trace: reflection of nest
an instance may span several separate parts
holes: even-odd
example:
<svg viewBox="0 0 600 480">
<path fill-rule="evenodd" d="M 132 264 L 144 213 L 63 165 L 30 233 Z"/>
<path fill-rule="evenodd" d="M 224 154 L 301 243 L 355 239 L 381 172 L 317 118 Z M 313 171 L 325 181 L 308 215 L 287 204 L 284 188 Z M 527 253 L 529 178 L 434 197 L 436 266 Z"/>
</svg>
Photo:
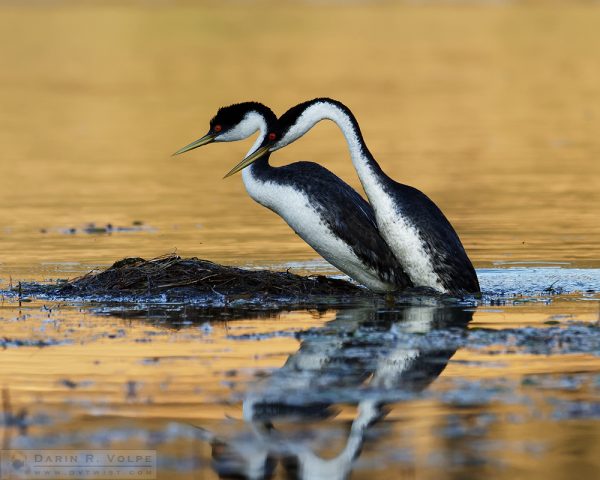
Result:
<svg viewBox="0 0 600 480">
<path fill-rule="evenodd" d="M 158 294 L 162 293 L 197 294 L 296 296 L 317 295 L 351 295 L 364 294 L 365 290 L 343 280 L 329 278 L 321 275 L 304 277 L 287 272 L 276 272 L 265 270 L 250 270 L 220 265 L 209 261 L 195 258 L 184 259 L 173 254 L 149 260 L 138 258 L 127 258 L 117 262 L 102 272 L 93 271 L 73 280 L 61 288 L 61 293 L 84 295 L 111 294 Z"/>
</svg>

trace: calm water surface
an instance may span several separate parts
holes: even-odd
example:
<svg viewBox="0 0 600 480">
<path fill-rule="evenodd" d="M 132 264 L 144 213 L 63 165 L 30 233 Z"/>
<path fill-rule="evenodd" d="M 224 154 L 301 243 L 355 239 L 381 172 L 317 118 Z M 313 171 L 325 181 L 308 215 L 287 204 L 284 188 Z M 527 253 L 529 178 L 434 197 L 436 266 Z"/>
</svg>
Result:
<svg viewBox="0 0 600 480">
<path fill-rule="evenodd" d="M 391 177 L 425 191 L 453 221 L 490 294 L 482 305 L 381 308 L 373 305 L 348 305 L 316 311 L 206 311 L 189 307 L 99 306 L 35 300 L 21 305 L 8 295 L 1 306 L 0 383 L 3 392 L 2 448 L 146 448 L 158 450 L 159 478 L 213 478 L 235 472 L 259 479 L 272 466 L 276 479 L 294 473 L 305 478 L 374 478 L 593 478 L 600 467 L 600 369 L 598 337 L 600 274 L 600 62 L 600 9 L 592 4 L 462 6 L 282 4 L 278 2 L 212 5 L 31 3 L 26 6 L 0 2 L 0 137 L 2 174 L 0 178 L 0 288 L 20 281 L 72 277 L 127 256 L 151 257 L 174 251 L 234 265 L 266 266 L 335 273 L 276 216 L 248 199 L 239 176 L 221 180 L 253 142 L 209 146 L 173 159 L 171 152 L 204 134 L 218 106 L 251 99 L 263 101 L 280 114 L 295 103 L 318 96 L 338 97 L 354 110 L 370 148 Z M 274 163 L 317 160 L 358 188 L 342 136 L 331 124 L 321 124 L 304 139 L 272 157 Z M 115 227 L 109 235 L 89 225 Z M 551 285 L 563 295 L 542 294 Z"/>
</svg>

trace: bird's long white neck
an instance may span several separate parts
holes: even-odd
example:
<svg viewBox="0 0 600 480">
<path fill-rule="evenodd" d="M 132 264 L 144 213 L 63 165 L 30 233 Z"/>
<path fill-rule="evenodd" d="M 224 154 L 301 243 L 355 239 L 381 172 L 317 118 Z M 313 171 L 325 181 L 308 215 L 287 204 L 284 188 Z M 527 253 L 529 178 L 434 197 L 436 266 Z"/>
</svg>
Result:
<svg viewBox="0 0 600 480">
<path fill-rule="evenodd" d="M 340 128 L 346 140 L 354 167 L 368 196 L 371 188 L 377 183 L 375 179 L 383 173 L 379 166 L 370 153 L 362 137 L 356 121 L 351 114 L 335 104 L 327 102 L 318 102 L 311 105 L 299 116 L 297 121 L 286 133 L 280 145 L 284 146 L 299 138 L 307 132 L 317 123 L 322 120 L 331 120 Z"/>
<path fill-rule="evenodd" d="M 268 128 L 266 119 L 258 113 L 253 112 L 246 115 L 244 120 L 236 127 L 238 136 L 242 139 L 249 137 L 258 131 L 260 132 L 256 140 L 247 153 L 246 157 L 255 152 L 263 142 L 268 132 Z M 242 171 L 242 178 L 247 190 L 248 190 L 250 194 L 249 185 L 253 178 L 252 165 Z"/>
<path fill-rule="evenodd" d="M 247 157 L 255 152 L 260 146 L 263 142 L 267 134 L 267 128 L 266 123 L 263 122 L 259 127 L 260 133 L 255 142 L 249 150 L 246 155 L 246 157 Z"/>
</svg>

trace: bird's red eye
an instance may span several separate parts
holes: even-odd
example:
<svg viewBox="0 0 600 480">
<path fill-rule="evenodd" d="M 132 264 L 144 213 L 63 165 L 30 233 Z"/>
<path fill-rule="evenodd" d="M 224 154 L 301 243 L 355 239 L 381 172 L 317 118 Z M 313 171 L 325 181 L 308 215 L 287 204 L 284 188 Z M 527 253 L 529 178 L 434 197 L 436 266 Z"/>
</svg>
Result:
<svg viewBox="0 0 600 480">
<path fill-rule="evenodd" d="M 268 138 L 270 141 L 274 141 L 276 138 L 276 134 L 272 132 L 273 133 L 269 133 Z"/>
<path fill-rule="evenodd" d="M 218 133 L 219 132 L 222 130 L 222 126 L 220 125 L 215 125 L 213 129 L 214 131 Z"/>
</svg>

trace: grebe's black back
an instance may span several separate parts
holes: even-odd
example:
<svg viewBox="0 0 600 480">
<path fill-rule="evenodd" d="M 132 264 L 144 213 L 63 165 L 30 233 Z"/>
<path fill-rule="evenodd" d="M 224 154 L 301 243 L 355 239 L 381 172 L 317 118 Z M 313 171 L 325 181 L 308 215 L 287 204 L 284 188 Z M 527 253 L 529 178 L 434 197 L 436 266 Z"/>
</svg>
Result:
<svg viewBox="0 0 600 480">
<path fill-rule="evenodd" d="M 476 273 L 455 230 L 435 203 L 419 190 L 395 181 L 385 174 L 368 149 L 361 133 L 358 123 L 350 110 L 340 102 L 326 98 L 319 98 L 294 106 L 278 119 L 278 130 L 274 138 L 264 149 L 259 149 L 247 162 L 253 161 L 266 151 L 275 151 L 297 140 L 321 120 L 330 119 L 338 125 L 346 138 L 354 165 L 374 212 L 379 230 L 415 286 L 426 286 L 445 293 L 478 293 L 480 289 Z"/>
<path fill-rule="evenodd" d="M 232 169 L 227 176 L 243 169 L 242 176 L 247 191 L 254 200 L 278 214 L 291 226 L 294 231 L 325 259 L 340 270 L 375 292 L 385 293 L 403 289 L 413 285 L 377 229 L 375 217 L 371 207 L 356 191 L 324 167 L 312 162 L 299 162 L 279 167 L 273 167 L 268 164 L 269 152 L 250 165 L 245 160 Z M 244 139 L 259 131 L 259 136 L 249 152 L 250 156 L 276 138 L 277 119 L 270 109 L 256 102 L 247 102 L 220 109 L 210 123 L 210 130 L 205 136 L 175 153 L 179 154 L 212 142 L 234 141 Z"/>
</svg>

